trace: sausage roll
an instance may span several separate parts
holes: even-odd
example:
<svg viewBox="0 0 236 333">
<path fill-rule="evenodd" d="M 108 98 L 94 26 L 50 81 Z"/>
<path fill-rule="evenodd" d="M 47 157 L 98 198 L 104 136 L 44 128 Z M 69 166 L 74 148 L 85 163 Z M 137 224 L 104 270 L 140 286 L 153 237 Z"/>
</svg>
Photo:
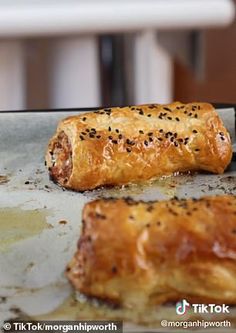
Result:
<svg viewBox="0 0 236 333">
<path fill-rule="evenodd" d="M 88 203 L 83 210 L 83 223 L 82 234 L 78 243 L 78 250 L 69 265 L 66 272 L 67 276 L 75 288 L 86 295 L 109 301 L 124 307 L 140 307 L 185 299 L 191 302 L 202 303 L 206 302 L 236 304 L 236 196 L 213 196 L 200 199 L 180 200 L 174 199 L 169 201 L 153 202 L 137 202 L 130 199 L 101 199 Z"/>
<path fill-rule="evenodd" d="M 104 185 L 119 185 L 151 179 L 155 177 L 181 172 L 203 170 L 215 173 L 222 173 L 231 161 L 232 151 L 229 135 L 223 124 L 212 105 L 205 103 L 184 104 L 178 102 L 166 105 L 160 105 L 156 104 L 137 106 L 109 108 L 66 118 L 59 123 L 56 133 L 50 141 L 46 156 L 46 162 L 51 178 L 65 188 L 81 191 L 92 189 Z"/>
</svg>

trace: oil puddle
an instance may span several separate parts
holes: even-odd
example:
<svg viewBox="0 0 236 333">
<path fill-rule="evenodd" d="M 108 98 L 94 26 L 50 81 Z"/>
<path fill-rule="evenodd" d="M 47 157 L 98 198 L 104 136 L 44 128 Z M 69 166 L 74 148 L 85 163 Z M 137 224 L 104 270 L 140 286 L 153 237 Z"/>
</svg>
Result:
<svg viewBox="0 0 236 333">
<path fill-rule="evenodd" d="M 153 325 L 156 327 L 160 327 L 160 318 L 157 314 L 156 309 L 149 309 L 140 312 L 136 310 L 132 309 L 115 308 L 104 303 L 101 303 L 95 300 L 90 300 L 82 299 L 79 301 L 77 300 L 75 295 L 73 293 L 55 310 L 49 313 L 38 316 L 33 316 L 32 320 L 121 320 L 127 322 L 131 322 L 136 323 L 147 326 Z"/>
<path fill-rule="evenodd" d="M 13 244 L 20 241 L 34 236 L 40 233 L 45 229 L 51 228 L 51 225 L 47 223 L 47 217 L 50 213 L 49 210 L 43 209 L 27 210 L 23 210 L 19 207 L 14 207 L 12 208 L 0 208 L 0 252 L 4 252 L 8 250 Z"/>
<path fill-rule="evenodd" d="M 166 305 L 153 306 L 137 309 L 133 309 L 115 308 L 104 303 L 101 303 L 95 300 L 88 300 L 82 296 L 79 302 L 75 294 L 72 294 L 56 309 L 50 313 L 38 316 L 33 316 L 31 320 L 110 320 L 122 320 L 128 328 L 131 323 L 138 325 L 137 327 L 148 327 L 154 329 L 161 329 L 161 320 L 164 318 L 170 321 L 178 321 L 179 319 L 178 315 L 176 315 L 175 305 L 166 304 Z M 181 320 L 189 321 L 206 320 L 210 321 L 227 320 L 231 323 L 231 328 L 236 328 L 236 307 L 232 307 L 230 316 L 222 315 L 221 317 L 217 316 L 199 315 L 197 316 L 191 311 L 183 316 Z"/>
<path fill-rule="evenodd" d="M 160 193 L 170 198 L 175 196 L 179 187 L 188 183 L 192 181 L 192 174 L 182 174 L 178 175 L 165 176 L 147 181 L 140 183 L 136 183 L 124 185 L 120 187 L 119 186 L 103 188 L 98 189 L 91 192 L 85 192 L 86 196 L 93 199 L 99 197 L 113 197 L 117 198 L 127 196 L 134 196 L 149 192 L 153 190 L 157 190 Z"/>
</svg>

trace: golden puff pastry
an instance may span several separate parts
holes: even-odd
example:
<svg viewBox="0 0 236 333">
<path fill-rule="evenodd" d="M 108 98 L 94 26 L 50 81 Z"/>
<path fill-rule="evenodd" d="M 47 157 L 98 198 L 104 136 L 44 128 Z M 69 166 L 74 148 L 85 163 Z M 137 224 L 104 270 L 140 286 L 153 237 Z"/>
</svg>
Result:
<svg viewBox="0 0 236 333">
<path fill-rule="evenodd" d="M 231 161 L 232 149 L 229 135 L 223 124 L 212 105 L 205 103 L 196 103 L 184 104 L 176 102 L 168 105 L 160 105 L 156 104 L 137 106 L 108 108 L 67 118 L 59 123 L 56 133 L 50 141 L 46 156 L 46 162 L 51 178 L 65 188 L 81 191 L 88 190 L 105 185 L 119 185 L 151 179 L 155 177 L 181 172 L 203 170 L 215 173 L 222 173 Z"/>
<path fill-rule="evenodd" d="M 86 295 L 109 301 L 124 307 L 140 307 L 185 299 L 191 302 L 202 303 L 206 302 L 236 304 L 236 196 L 216 196 L 199 199 L 181 200 L 174 199 L 169 201 L 155 202 L 136 202 L 131 199 L 102 199 L 87 203 L 83 211 L 83 225 L 82 234 L 78 243 L 78 249 L 66 271 L 67 276 L 75 288 Z"/>
</svg>

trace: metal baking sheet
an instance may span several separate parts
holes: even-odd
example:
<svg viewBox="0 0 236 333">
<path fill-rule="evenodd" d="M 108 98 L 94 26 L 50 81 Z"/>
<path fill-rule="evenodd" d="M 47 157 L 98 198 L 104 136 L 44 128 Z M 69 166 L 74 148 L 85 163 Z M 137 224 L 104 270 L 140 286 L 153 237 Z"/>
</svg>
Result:
<svg viewBox="0 0 236 333">
<path fill-rule="evenodd" d="M 0 119 L 0 325 L 6 320 L 15 318 L 26 319 L 78 319 L 82 318 L 101 319 L 105 318 L 106 311 L 92 304 L 92 310 L 87 310 L 80 296 L 75 304 L 73 291 L 64 275 L 64 269 L 74 253 L 79 236 L 82 206 L 87 202 L 98 197 L 109 196 L 119 197 L 126 196 L 144 200 L 167 199 L 177 196 L 183 198 L 229 193 L 236 194 L 236 162 L 234 157 L 228 170 L 222 175 L 214 175 L 202 174 L 165 177 L 155 181 L 146 183 L 141 186 L 131 185 L 120 188 L 100 189 L 82 194 L 70 191 L 65 191 L 50 181 L 44 163 L 44 156 L 48 141 L 55 131 L 58 121 L 67 116 L 82 110 L 65 110 L 22 112 L 0 112 Z M 167 305 L 156 309 L 152 316 L 155 320 L 149 326 L 132 324 L 128 313 L 125 317 L 124 332 L 167 332 L 159 326 L 160 319 L 180 320 L 175 313 L 175 306 Z M 235 110 L 233 106 L 218 108 L 220 115 L 228 128 L 235 144 Z M 236 328 L 236 311 L 233 307 L 228 318 Z M 123 316 L 117 309 L 112 311 L 110 316 Z M 145 324 L 145 318 L 138 314 L 139 319 Z M 216 315 L 213 319 L 218 320 L 222 319 Z"/>
</svg>

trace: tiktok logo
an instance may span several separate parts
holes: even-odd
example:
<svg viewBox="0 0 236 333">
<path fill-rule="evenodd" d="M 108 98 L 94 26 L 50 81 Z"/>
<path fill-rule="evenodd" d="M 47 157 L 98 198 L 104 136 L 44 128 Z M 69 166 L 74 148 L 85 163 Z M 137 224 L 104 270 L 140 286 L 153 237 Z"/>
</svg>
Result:
<svg viewBox="0 0 236 333">
<path fill-rule="evenodd" d="M 190 304 L 185 300 L 183 300 L 179 302 L 176 305 L 176 313 L 179 315 L 184 315 L 187 311 L 189 307 L 190 309 Z"/>
</svg>

